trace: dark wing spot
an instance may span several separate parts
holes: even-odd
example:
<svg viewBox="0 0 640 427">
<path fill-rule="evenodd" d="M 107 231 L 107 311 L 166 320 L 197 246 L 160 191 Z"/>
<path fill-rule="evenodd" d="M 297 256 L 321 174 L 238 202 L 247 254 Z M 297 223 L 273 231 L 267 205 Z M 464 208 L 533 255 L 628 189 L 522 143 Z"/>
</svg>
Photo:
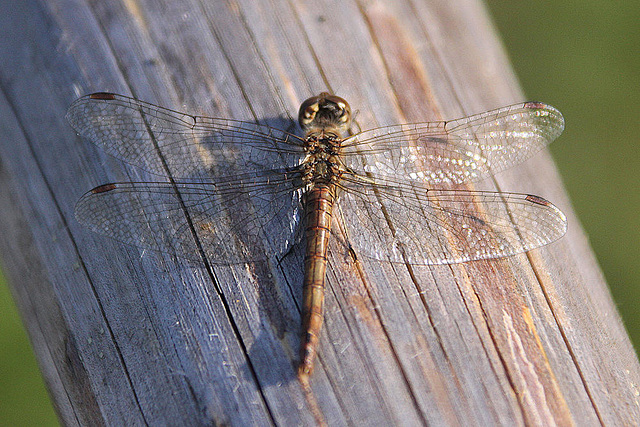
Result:
<svg viewBox="0 0 640 427">
<path fill-rule="evenodd" d="M 98 186 L 91 190 L 92 194 L 98 194 L 110 191 L 116 188 L 116 184 L 110 183 L 111 184 L 106 184 Z"/>
<path fill-rule="evenodd" d="M 527 195 L 525 199 L 526 200 L 530 202 L 544 206 L 549 206 L 550 202 L 543 198 L 538 196 L 532 195 Z"/>
<path fill-rule="evenodd" d="M 543 103 L 539 102 L 527 102 L 525 103 L 524 104 L 524 108 L 535 109 L 543 109 L 547 108 L 547 105 Z"/>
<path fill-rule="evenodd" d="M 98 92 L 90 95 L 89 96 L 90 99 L 103 100 L 113 100 L 115 99 L 115 95 L 111 93 L 103 92 Z"/>
</svg>

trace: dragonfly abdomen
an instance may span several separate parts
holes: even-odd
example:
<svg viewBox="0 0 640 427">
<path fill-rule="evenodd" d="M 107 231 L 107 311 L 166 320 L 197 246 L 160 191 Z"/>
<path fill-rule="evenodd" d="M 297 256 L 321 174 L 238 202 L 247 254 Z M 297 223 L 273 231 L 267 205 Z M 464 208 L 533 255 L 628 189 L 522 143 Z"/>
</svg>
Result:
<svg viewBox="0 0 640 427">
<path fill-rule="evenodd" d="M 306 380 L 312 371 L 319 340 L 319 336 L 323 321 L 324 294 L 328 244 L 330 233 L 332 217 L 332 211 L 336 196 L 336 185 L 322 184 L 315 187 L 307 193 L 305 205 L 306 244 L 305 263 L 305 274 L 303 288 L 302 331 L 298 377 Z"/>
</svg>

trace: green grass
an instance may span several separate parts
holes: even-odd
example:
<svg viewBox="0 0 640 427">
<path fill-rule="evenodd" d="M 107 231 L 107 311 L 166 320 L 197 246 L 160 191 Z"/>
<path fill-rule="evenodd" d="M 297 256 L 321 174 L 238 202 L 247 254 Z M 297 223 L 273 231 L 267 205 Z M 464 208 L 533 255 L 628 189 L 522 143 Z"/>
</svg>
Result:
<svg viewBox="0 0 640 427">
<path fill-rule="evenodd" d="M 0 311 L 1 315 L 0 328 L 0 426 L 57 426 L 58 422 L 46 390 L 28 339 L 4 278 L 0 275 Z"/>
</svg>

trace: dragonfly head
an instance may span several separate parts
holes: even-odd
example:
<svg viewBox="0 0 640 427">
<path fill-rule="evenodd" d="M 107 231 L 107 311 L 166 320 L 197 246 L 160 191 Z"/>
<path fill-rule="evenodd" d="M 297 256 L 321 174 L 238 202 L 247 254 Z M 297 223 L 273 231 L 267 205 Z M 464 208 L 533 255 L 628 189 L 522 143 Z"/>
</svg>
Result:
<svg viewBox="0 0 640 427">
<path fill-rule="evenodd" d="M 304 101 L 300 107 L 298 119 L 301 127 L 307 133 L 317 130 L 324 129 L 330 129 L 341 135 L 347 131 L 351 122 L 351 110 L 349 104 L 343 98 L 324 92 L 319 95 L 312 97 Z"/>
</svg>

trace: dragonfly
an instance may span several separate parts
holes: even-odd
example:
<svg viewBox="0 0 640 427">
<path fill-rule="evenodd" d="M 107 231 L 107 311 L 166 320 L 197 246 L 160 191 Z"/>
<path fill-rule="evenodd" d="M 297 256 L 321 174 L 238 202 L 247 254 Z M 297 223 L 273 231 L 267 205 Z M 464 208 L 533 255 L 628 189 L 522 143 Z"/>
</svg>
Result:
<svg viewBox="0 0 640 427">
<path fill-rule="evenodd" d="M 159 177 L 160 181 L 107 183 L 94 188 L 80 198 L 75 209 L 76 219 L 93 231 L 139 247 L 215 264 L 248 263 L 286 254 L 295 244 L 305 241 L 301 344 L 297 374 L 301 381 L 308 381 L 316 359 L 323 316 L 328 247 L 334 221 L 342 222 L 347 248 L 358 256 L 380 261 L 426 265 L 450 264 L 511 256 L 538 248 L 562 237 L 568 228 L 565 215 L 549 201 L 536 195 L 504 192 L 474 191 L 467 184 L 480 181 L 527 159 L 558 137 L 564 129 L 563 115 L 552 106 L 538 102 L 526 102 L 454 120 L 385 126 L 353 134 L 351 106 L 343 98 L 324 92 L 302 102 L 297 119 L 304 136 L 255 122 L 189 115 L 118 94 L 96 93 L 79 98 L 70 107 L 66 117 L 75 130 L 107 153 Z"/>
</svg>

